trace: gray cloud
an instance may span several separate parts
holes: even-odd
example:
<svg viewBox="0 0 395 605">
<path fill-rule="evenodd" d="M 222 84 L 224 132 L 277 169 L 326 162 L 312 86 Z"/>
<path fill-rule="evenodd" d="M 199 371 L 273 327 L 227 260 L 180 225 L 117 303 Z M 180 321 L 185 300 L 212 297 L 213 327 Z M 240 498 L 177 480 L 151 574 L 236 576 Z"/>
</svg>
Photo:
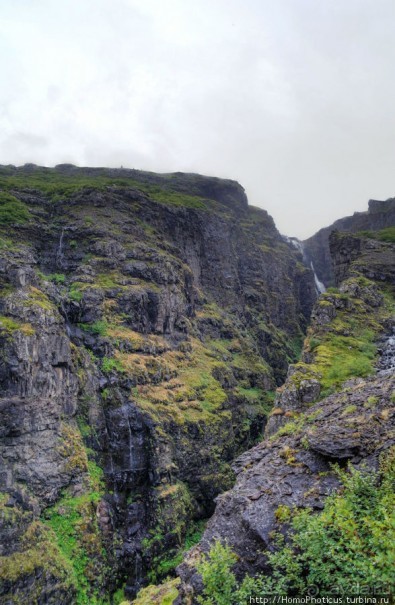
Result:
<svg viewBox="0 0 395 605">
<path fill-rule="evenodd" d="M 283 233 L 306 236 L 337 218 L 364 208 L 369 197 L 385 198 L 394 195 L 395 126 L 393 69 L 395 54 L 395 5 L 392 0 L 243 0 L 68 0 L 67 4 L 50 0 L 22 0 L 12 3 L 0 2 L 0 162 L 17 164 L 31 161 L 51 165 L 65 161 L 83 165 L 129 166 L 156 171 L 189 170 L 237 179 L 246 189 L 250 203 L 267 208 Z"/>
</svg>

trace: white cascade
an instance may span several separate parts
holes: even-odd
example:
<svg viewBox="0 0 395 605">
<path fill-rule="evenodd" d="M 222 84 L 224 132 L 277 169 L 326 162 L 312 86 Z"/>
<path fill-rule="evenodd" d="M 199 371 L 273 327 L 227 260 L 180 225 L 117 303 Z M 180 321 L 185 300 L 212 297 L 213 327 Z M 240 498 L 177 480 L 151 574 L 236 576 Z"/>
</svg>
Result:
<svg viewBox="0 0 395 605">
<path fill-rule="evenodd" d="M 319 280 L 314 268 L 313 262 L 311 260 L 310 265 L 313 272 L 315 283 L 316 288 L 319 294 L 321 294 L 325 292 L 326 290 L 325 285 Z"/>
<path fill-rule="evenodd" d="M 304 264 L 308 266 L 309 264 L 313 273 L 316 289 L 318 294 L 323 294 L 326 290 L 325 285 L 320 281 L 317 275 L 312 261 L 308 257 L 304 249 L 303 243 L 295 237 L 291 237 L 283 236 L 285 240 L 289 243 L 301 253 L 303 260 Z"/>
</svg>

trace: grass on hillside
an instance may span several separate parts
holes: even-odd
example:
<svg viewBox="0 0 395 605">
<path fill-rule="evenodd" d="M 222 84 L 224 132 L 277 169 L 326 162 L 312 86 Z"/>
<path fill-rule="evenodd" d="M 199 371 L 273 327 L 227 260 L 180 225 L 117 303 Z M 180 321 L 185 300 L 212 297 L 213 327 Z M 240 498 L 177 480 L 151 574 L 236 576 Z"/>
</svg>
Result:
<svg viewBox="0 0 395 605">
<path fill-rule="evenodd" d="M 170 187 L 163 187 L 142 183 L 132 178 L 116 178 L 99 175 L 95 176 L 86 176 L 79 174 L 65 175 L 51 169 L 37 169 L 29 174 L 13 172 L 3 168 L 0 172 L 0 199 L 0 224 L 4 213 L 3 221 L 16 222 L 10 218 L 17 218 L 20 222 L 25 221 L 29 218 L 27 207 L 8 192 L 23 190 L 36 190 L 44 194 L 54 201 L 64 199 L 82 191 L 84 188 L 95 189 L 99 191 L 105 191 L 107 187 L 112 186 L 137 189 L 155 201 L 162 204 L 200 209 L 208 209 L 207 201 L 198 196 L 172 191 Z M 9 205 L 2 211 L 2 198 L 10 203 L 12 197 L 12 211 Z"/>
<path fill-rule="evenodd" d="M 371 239 L 375 239 L 381 241 L 391 243 L 395 243 L 395 226 L 391 226 L 378 231 L 362 231 L 356 234 Z"/>
<path fill-rule="evenodd" d="M 14 196 L 4 191 L 0 191 L 0 226 L 3 225 L 22 224 L 27 222 L 30 217 L 30 213 L 28 207 Z"/>
</svg>

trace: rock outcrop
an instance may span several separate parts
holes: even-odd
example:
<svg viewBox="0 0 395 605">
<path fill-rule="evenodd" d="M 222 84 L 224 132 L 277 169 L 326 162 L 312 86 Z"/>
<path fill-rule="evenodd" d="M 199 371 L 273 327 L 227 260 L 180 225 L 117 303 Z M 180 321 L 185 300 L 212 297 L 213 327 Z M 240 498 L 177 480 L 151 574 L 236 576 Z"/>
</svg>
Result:
<svg viewBox="0 0 395 605">
<path fill-rule="evenodd" d="M 377 282 L 387 282 L 391 284 L 395 284 L 395 257 L 393 244 L 359 236 L 347 233 L 332 232 L 329 239 L 329 244 L 334 264 L 334 275 L 335 283 L 338 284 L 349 277 L 360 275 Z"/>
</svg>

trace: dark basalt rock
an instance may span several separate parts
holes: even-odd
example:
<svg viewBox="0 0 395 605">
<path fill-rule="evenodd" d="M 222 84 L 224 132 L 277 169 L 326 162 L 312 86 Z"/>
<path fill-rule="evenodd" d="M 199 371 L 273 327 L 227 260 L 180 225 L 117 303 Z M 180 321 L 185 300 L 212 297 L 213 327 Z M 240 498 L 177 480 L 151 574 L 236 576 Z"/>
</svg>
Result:
<svg viewBox="0 0 395 605">
<path fill-rule="evenodd" d="M 330 236 L 329 241 L 330 248 L 334 263 L 334 275 L 335 283 L 338 284 L 349 277 L 361 274 L 367 278 L 379 282 L 384 282 L 395 283 L 395 257 L 393 244 L 369 239 L 365 239 L 349 233 L 342 233 L 334 231 Z M 377 300 L 376 305 L 380 304 L 380 300 Z"/>
</svg>

